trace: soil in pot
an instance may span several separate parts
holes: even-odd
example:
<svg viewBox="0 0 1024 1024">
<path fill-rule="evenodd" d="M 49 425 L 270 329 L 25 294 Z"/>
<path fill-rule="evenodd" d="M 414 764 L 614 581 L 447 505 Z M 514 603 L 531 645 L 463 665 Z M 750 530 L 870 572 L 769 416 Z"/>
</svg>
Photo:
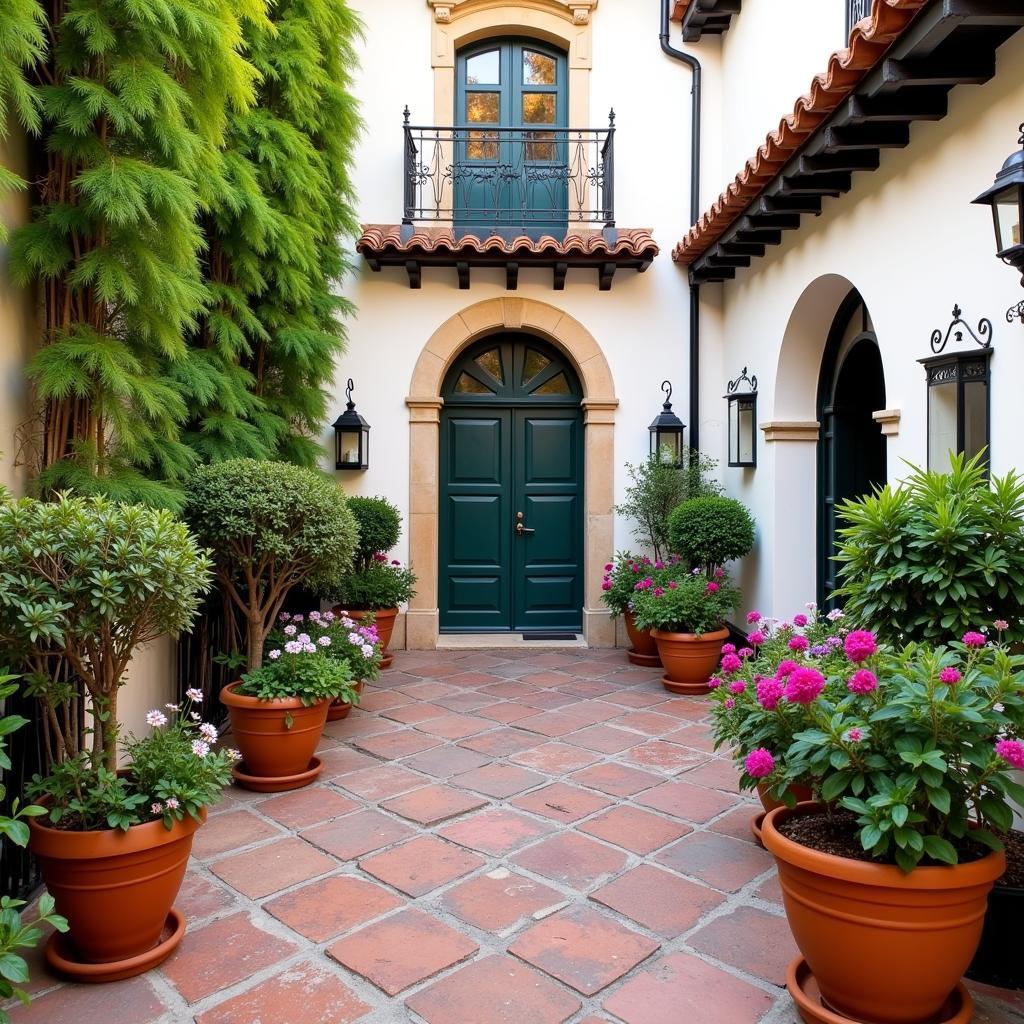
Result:
<svg viewBox="0 0 1024 1024">
<path fill-rule="evenodd" d="M 659 655 L 667 673 L 662 680 L 664 687 L 671 692 L 686 695 L 705 695 L 711 691 L 707 684 L 720 660 L 722 644 L 728 639 L 729 633 L 727 629 L 701 634 L 673 633 L 655 628 L 650 631 L 657 644 Z"/>
<path fill-rule="evenodd" d="M 627 610 L 624 614 L 624 623 L 631 647 L 627 652 L 627 658 L 631 663 L 645 667 L 661 667 L 661 661 L 656 643 L 649 629 L 641 630 L 637 628 L 631 611 Z"/>
<path fill-rule="evenodd" d="M 764 811 L 756 813 L 751 820 L 750 827 L 752 833 L 758 844 L 763 846 L 762 836 L 761 832 L 764 819 L 769 811 L 781 806 L 786 806 L 782 802 L 772 799 L 768 794 L 768 788 L 758 784 L 757 793 Z M 812 800 L 813 795 L 809 787 L 801 785 L 795 785 L 790 788 L 798 804 Z"/>
<path fill-rule="evenodd" d="M 807 987 L 795 984 L 792 968 L 788 988 L 805 1020 L 822 1021 L 821 1006 L 853 1021 L 870 1021 L 874 1024 L 931 1024 L 940 1019 L 980 939 L 987 894 L 1005 866 L 1004 856 L 968 845 L 958 866 L 920 866 L 907 875 L 894 865 L 877 863 L 859 846 L 853 816 L 838 812 L 829 816 L 821 805 L 803 804 L 794 809 L 779 808 L 768 813 L 762 831 L 765 847 L 776 857 L 787 917 L 793 934 L 821 995 L 816 1009 L 808 1002 Z"/>
<path fill-rule="evenodd" d="M 1024 832 L 1012 831 L 1004 839 L 1007 867 L 1003 875 L 997 880 L 989 897 L 982 935 L 978 950 L 966 974 L 968 978 L 984 983 L 1010 989 L 1024 989 L 1024 962 L 1019 945 L 1020 923 L 1024 916 Z"/>
</svg>

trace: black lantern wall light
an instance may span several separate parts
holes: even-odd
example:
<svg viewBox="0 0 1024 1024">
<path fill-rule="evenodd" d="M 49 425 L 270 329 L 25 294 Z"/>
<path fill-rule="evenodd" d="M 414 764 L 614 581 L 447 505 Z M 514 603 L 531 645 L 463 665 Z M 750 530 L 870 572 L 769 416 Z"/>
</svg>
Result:
<svg viewBox="0 0 1024 1024">
<path fill-rule="evenodd" d="M 725 398 L 728 403 L 728 466 L 733 467 L 756 468 L 756 424 L 757 376 L 748 376 L 746 366 L 736 379 L 728 383 Z"/>
<path fill-rule="evenodd" d="M 933 355 L 918 361 L 925 367 L 928 390 L 928 465 L 931 470 L 947 471 L 949 466 L 949 452 L 954 451 L 971 457 L 988 448 L 990 432 L 990 398 L 989 394 L 992 324 L 987 318 L 980 319 L 977 333 L 964 321 L 959 306 L 954 306 L 952 322 L 944 334 L 940 329 L 933 330 L 930 341 Z M 965 330 L 980 350 L 971 349 L 946 352 L 946 347 L 952 335 L 958 343 L 964 340 Z"/>
<path fill-rule="evenodd" d="M 1023 149 L 1014 152 L 1005 161 L 992 186 L 976 198 L 973 203 L 991 206 L 996 239 L 997 257 L 1021 272 L 1024 285 L 1024 122 L 1019 126 L 1020 136 L 1018 140 Z M 1006 317 L 1009 323 L 1018 318 L 1024 323 L 1024 300 L 1007 310 Z"/>
<path fill-rule="evenodd" d="M 356 411 L 352 396 L 354 384 L 350 377 L 347 382 L 346 393 L 347 404 L 346 411 L 340 415 L 333 425 L 336 443 L 336 470 L 366 470 L 368 466 L 368 453 L 370 424 Z"/>
<path fill-rule="evenodd" d="M 661 411 L 649 425 L 651 455 L 657 455 L 663 462 L 682 468 L 684 459 L 683 454 L 683 441 L 685 425 L 672 410 L 671 400 L 672 387 L 669 381 L 664 380 L 660 389 L 667 395 Z"/>
</svg>

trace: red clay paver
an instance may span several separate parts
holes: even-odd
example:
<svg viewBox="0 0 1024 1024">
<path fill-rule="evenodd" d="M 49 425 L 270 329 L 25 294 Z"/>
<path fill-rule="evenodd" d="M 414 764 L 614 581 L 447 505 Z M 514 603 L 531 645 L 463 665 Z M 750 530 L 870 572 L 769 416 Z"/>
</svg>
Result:
<svg viewBox="0 0 1024 1024">
<path fill-rule="evenodd" d="M 358 738 L 355 742 L 357 747 L 385 760 L 398 759 L 427 750 L 438 745 L 440 741 L 414 729 L 409 729 L 390 733 Z"/>
<path fill-rule="evenodd" d="M 185 917 L 190 924 L 226 910 L 236 901 L 236 894 L 231 890 L 215 883 L 198 873 L 188 873 L 185 878 L 174 905 Z"/>
<path fill-rule="evenodd" d="M 570 711 L 548 711 L 516 722 L 516 728 L 534 732 L 549 737 L 559 737 L 576 731 L 592 723 L 574 714 Z M 567 703 L 571 703 L 575 700 L 570 696 L 566 695 L 565 699 Z"/>
<path fill-rule="evenodd" d="M 324 764 L 320 779 L 325 782 L 340 778 L 361 769 L 378 767 L 381 762 L 376 758 L 346 746 L 342 746 L 318 754 Z M 332 725 L 342 723 L 328 723 L 328 728 Z"/>
<path fill-rule="evenodd" d="M 411 705 L 415 701 L 399 691 L 391 692 L 368 687 L 358 703 L 359 709 L 365 712 L 380 712 Z"/>
<path fill-rule="evenodd" d="M 337 863 L 297 837 L 292 837 L 261 846 L 254 850 L 232 857 L 222 858 L 213 864 L 211 870 L 239 892 L 251 899 L 257 899 L 334 870 Z"/>
<path fill-rule="evenodd" d="M 628 859 L 622 852 L 605 845 L 568 831 L 535 845 L 517 855 L 513 860 L 516 864 L 544 877 L 570 885 L 579 890 L 587 890 L 602 880 L 613 875 L 624 867 Z"/>
<path fill-rule="evenodd" d="M 553 820 L 571 823 L 610 805 L 611 801 L 599 794 L 560 783 L 556 783 L 511 801 L 516 806 Z"/>
<path fill-rule="evenodd" d="M 691 783 L 733 794 L 739 794 L 739 774 L 732 761 L 717 757 L 695 768 L 687 773 L 686 780 Z"/>
<path fill-rule="evenodd" d="M 507 956 L 491 956 L 467 965 L 409 998 L 405 1004 L 430 1024 L 563 1024 L 581 1008 L 581 1002 L 558 985 Z"/>
<path fill-rule="evenodd" d="M 571 775 L 568 781 L 591 788 L 615 797 L 627 797 L 660 784 L 664 781 L 662 777 L 640 769 L 611 762 L 606 762 L 588 767 Z"/>
<path fill-rule="evenodd" d="M 489 757 L 504 757 L 541 744 L 544 740 L 540 735 L 511 728 L 498 728 L 489 732 L 461 741 L 461 747 Z"/>
<path fill-rule="evenodd" d="M 162 1019 L 166 1012 L 165 1006 L 149 980 L 143 976 L 124 981 L 101 985 L 67 986 L 34 998 L 31 1006 L 14 1008 L 12 1015 L 13 1024 L 62 1024 L 66 1022 L 101 1022 L 105 1024 L 148 1024 Z"/>
<path fill-rule="evenodd" d="M 773 859 L 766 851 L 746 842 L 708 832 L 695 832 L 657 854 L 654 859 L 659 863 L 679 872 L 699 879 L 716 888 L 734 893 L 773 866 Z"/>
<path fill-rule="evenodd" d="M 463 714 L 449 714 L 420 723 L 415 727 L 430 736 L 449 740 L 460 739 L 480 733 L 492 727 L 491 723 Z"/>
<path fill-rule="evenodd" d="M 388 799 L 410 790 L 430 783 L 432 779 L 396 764 L 383 764 L 378 762 L 375 766 L 350 773 L 338 779 L 336 784 L 353 794 L 367 801 L 375 802 Z"/>
<path fill-rule="evenodd" d="M 590 898 L 620 913 L 648 929 L 666 938 L 673 938 L 691 929 L 706 914 L 720 905 L 725 898 L 721 893 L 675 874 L 647 864 L 640 864 L 591 894 Z"/>
<path fill-rule="evenodd" d="M 300 833 L 301 838 L 315 845 L 342 860 L 352 860 L 416 834 L 415 829 L 375 811 L 367 810 L 349 815 L 334 822 L 313 827 Z"/>
<path fill-rule="evenodd" d="M 604 1008 L 627 1024 L 677 1024 L 687 1020 L 704 1024 L 757 1024 L 774 1003 L 772 995 L 687 953 L 677 952 L 664 957 L 632 977 L 603 1003 Z"/>
<path fill-rule="evenodd" d="M 507 724 L 536 715 L 536 710 L 522 705 L 509 702 L 501 702 L 490 706 L 481 708 L 479 714 L 489 720 Z"/>
<path fill-rule="evenodd" d="M 635 802 L 664 812 L 688 821 L 700 823 L 706 822 L 736 805 L 737 798 L 693 785 L 683 780 L 665 783 L 658 787 L 646 791 L 635 798 Z"/>
<path fill-rule="evenodd" d="M 208 859 L 272 837 L 279 837 L 285 834 L 281 829 L 248 811 L 240 810 L 211 815 L 206 823 L 195 835 L 192 852 L 195 857 L 202 859 Z"/>
<path fill-rule="evenodd" d="M 487 800 L 460 790 L 438 784 L 422 788 L 392 799 L 382 804 L 383 808 L 393 813 L 423 825 L 428 826 L 462 815 L 486 805 Z"/>
<path fill-rule="evenodd" d="M 496 868 L 495 870 L 460 883 L 449 889 L 442 898 L 442 904 L 447 911 L 467 923 L 484 931 L 499 932 L 510 928 L 518 922 L 542 910 L 556 906 L 565 900 L 561 894 L 545 885 L 504 868 Z"/>
<path fill-rule="evenodd" d="M 393 995 L 472 955 L 478 948 L 476 943 L 433 917 L 417 909 L 408 909 L 360 930 L 330 946 L 327 953 L 346 967 L 365 978 L 388 994 Z"/>
<path fill-rule="evenodd" d="M 299 949 L 297 945 L 256 927 L 248 914 L 238 913 L 196 929 L 188 929 L 178 949 L 162 966 L 161 972 L 188 1002 L 195 1002 L 241 981 L 255 973 L 287 958 Z"/>
<path fill-rule="evenodd" d="M 584 995 L 591 996 L 624 975 L 659 948 L 658 943 L 624 927 L 610 918 L 584 907 L 567 910 L 539 923 L 520 936 L 510 948 L 509 952 L 541 969 Z"/>
<path fill-rule="evenodd" d="M 300 829 L 333 818 L 343 815 L 360 808 L 360 804 L 332 790 L 322 787 L 315 787 L 284 794 L 260 802 L 256 806 L 261 813 L 274 819 L 289 829 Z"/>
<path fill-rule="evenodd" d="M 421 836 L 412 841 L 361 861 L 359 868 L 410 896 L 419 897 L 482 866 L 485 862 L 481 858 L 454 844 L 445 842 L 433 836 Z"/>
<path fill-rule="evenodd" d="M 413 725 L 441 717 L 447 714 L 447 709 L 433 704 L 414 701 L 410 703 L 405 703 L 400 706 L 391 708 L 383 712 L 384 717 L 408 725 Z"/>
<path fill-rule="evenodd" d="M 439 746 L 407 759 L 405 766 L 438 778 L 445 778 L 490 764 L 491 758 L 457 746 Z"/>
<path fill-rule="evenodd" d="M 405 901 L 381 886 L 355 876 L 345 875 L 334 875 L 313 882 L 301 888 L 274 898 L 264 904 L 262 908 L 286 925 L 313 942 L 318 943 L 356 928 L 377 917 L 403 906 Z"/>
<path fill-rule="evenodd" d="M 351 1024 L 370 1012 L 371 1007 L 358 998 L 336 975 L 311 962 L 295 965 L 197 1016 L 195 1024 L 242 1024 L 246 1022 L 266 1021 L 275 1024 Z"/>
<path fill-rule="evenodd" d="M 498 764 L 492 764 L 456 776 L 451 780 L 453 784 L 499 799 L 503 799 L 539 785 L 547 780 L 543 775 L 517 766 Z"/>
<path fill-rule="evenodd" d="M 504 808 L 494 808 L 441 829 L 438 834 L 462 846 L 496 857 L 500 857 L 550 832 L 553 826 L 549 824 Z"/>
<path fill-rule="evenodd" d="M 648 811 L 626 805 L 621 805 L 610 809 L 579 825 L 579 830 L 641 855 L 651 853 L 690 832 L 690 826 L 677 821 L 672 821 Z"/>
<path fill-rule="evenodd" d="M 563 775 L 589 765 L 598 760 L 598 755 L 584 749 L 561 742 L 549 742 L 511 756 L 509 760 L 515 763 L 549 775 Z"/>
<path fill-rule="evenodd" d="M 674 774 L 693 769 L 707 759 L 707 753 L 661 740 L 652 740 L 632 748 L 623 755 L 625 760 L 630 761 L 642 766 L 658 769 L 668 773 Z"/>
<path fill-rule="evenodd" d="M 751 821 L 761 810 L 760 806 L 744 802 L 712 822 L 707 828 L 712 831 L 752 843 L 756 843 L 751 830 Z"/>
<path fill-rule="evenodd" d="M 798 951 L 784 916 L 770 914 L 754 907 L 742 906 L 729 913 L 716 918 L 689 937 L 688 944 L 697 950 L 772 984 L 781 986 L 785 984 L 786 968 Z"/>
<path fill-rule="evenodd" d="M 615 754 L 644 742 L 644 736 L 608 725 L 595 725 L 572 734 L 567 741 L 596 752 L 608 754 Z"/>
<path fill-rule="evenodd" d="M 656 710 L 640 710 L 620 716 L 614 720 L 617 727 L 625 728 L 651 736 L 660 736 L 679 729 L 679 721 L 674 717 L 662 714 Z"/>
</svg>

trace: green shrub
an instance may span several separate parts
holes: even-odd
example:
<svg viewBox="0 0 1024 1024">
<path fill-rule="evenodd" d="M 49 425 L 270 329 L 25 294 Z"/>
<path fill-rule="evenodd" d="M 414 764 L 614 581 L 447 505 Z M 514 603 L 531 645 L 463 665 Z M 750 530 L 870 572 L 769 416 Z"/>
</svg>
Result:
<svg viewBox="0 0 1024 1024">
<path fill-rule="evenodd" d="M 668 536 L 672 551 L 704 570 L 709 575 L 717 568 L 729 561 L 747 555 L 754 545 L 754 521 L 748 509 L 738 500 L 718 495 L 709 495 L 690 499 L 677 506 L 668 517 Z"/>
<path fill-rule="evenodd" d="M 666 461 L 657 454 L 650 454 L 644 463 L 625 465 L 631 482 L 626 489 L 626 500 L 614 509 L 618 515 L 634 520 L 634 537 L 642 545 L 652 551 L 655 559 L 660 560 L 673 550 L 670 544 L 667 525 L 670 512 L 682 502 L 695 497 L 721 493 L 721 485 L 710 477 L 718 463 L 694 449 L 688 449 L 684 457 L 684 464 L 681 469 Z"/>
<path fill-rule="evenodd" d="M 78 724 L 74 716 L 62 713 L 72 693 L 69 685 L 54 682 L 56 664 L 63 659 L 87 688 L 93 720 L 91 766 L 115 771 L 117 756 L 117 695 L 132 656 L 141 645 L 167 634 L 177 634 L 189 627 L 210 584 L 210 559 L 198 546 L 183 523 L 168 511 L 111 502 L 101 497 L 79 498 L 62 495 L 53 503 L 28 498 L 0 502 L 0 650 L 12 664 L 25 664 L 31 672 L 29 690 L 41 699 L 54 736 L 56 761 L 79 756 Z"/>
<path fill-rule="evenodd" d="M 185 515 L 202 542 L 212 548 L 218 581 L 226 594 L 245 616 L 247 638 L 247 666 L 251 672 L 262 666 L 264 642 L 292 588 L 306 581 L 320 588 L 337 586 L 350 565 L 357 538 L 357 527 L 341 490 L 320 472 L 288 464 L 238 458 L 198 469 L 187 491 Z"/>
<path fill-rule="evenodd" d="M 699 635 L 721 629 L 728 615 L 738 602 L 739 594 L 725 573 L 719 569 L 711 580 L 701 573 L 681 573 L 677 579 L 669 579 L 660 585 L 653 574 L 641 580 L 630 604 L 637 627 L 641 629 L 655 628 L 669 632 L 695 634 Z"/>
<path fill-rule="evenodd" d="M 389 560 L 378 552 L 366 568 L 345 575 L 339 587 L 330 591 L 330 599 L 350 610 L 375 610 L 393 608 L 408 601 L 415 593 L 414 586 L 417 581 L 416 575 L 397 560 Z"/>
<path fill-rule="evenodd" d="M 948 636 L 992 626 L 998 619 L 1007 621 L 1006 641 L 1024 642 L 1024 478 L 1012 471 L 988 482 L 981 455 L 969 460 L 954 454 L 948 474 L 915 468 L 904 483 L 840 505 L 838 512 L 845 525 L 840 531 L 841 543 L 837 557 L 841 587 L 836 591 L 849 617 L 875 630 L 882 639 L 891 642 L 921 641 L 944 642 Z"/>
<path fill-rule="evenodd" d="M 358 540 L 354 560 L 354 568 L 358 570 L 367 568 L 375 553 L 387 553 L 396 545 L 401 535 L 401 514 L 399 509 L 384 497 L 363 497 L 353 496 L 348 499 L 348 506 L 358 526 Z"/>
</svg>

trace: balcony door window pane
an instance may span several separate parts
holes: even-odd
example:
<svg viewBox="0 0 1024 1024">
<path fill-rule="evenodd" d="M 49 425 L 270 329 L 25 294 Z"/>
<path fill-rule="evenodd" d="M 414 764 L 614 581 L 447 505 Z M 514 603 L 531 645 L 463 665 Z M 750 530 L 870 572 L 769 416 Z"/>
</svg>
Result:
<svg viewBox="0 0 1024 1024">
<path fill-rule="evenodd" d="M 553 57 L 530 50 L 523 50 L 523 85 L 555 85 L 557 81 L 557 62 Z"/>
<path fill-rule="evenodd" d="M 500 52 L 497 48 L 466 58 L 466 85 L 500 85 Z"/>
</svg>

